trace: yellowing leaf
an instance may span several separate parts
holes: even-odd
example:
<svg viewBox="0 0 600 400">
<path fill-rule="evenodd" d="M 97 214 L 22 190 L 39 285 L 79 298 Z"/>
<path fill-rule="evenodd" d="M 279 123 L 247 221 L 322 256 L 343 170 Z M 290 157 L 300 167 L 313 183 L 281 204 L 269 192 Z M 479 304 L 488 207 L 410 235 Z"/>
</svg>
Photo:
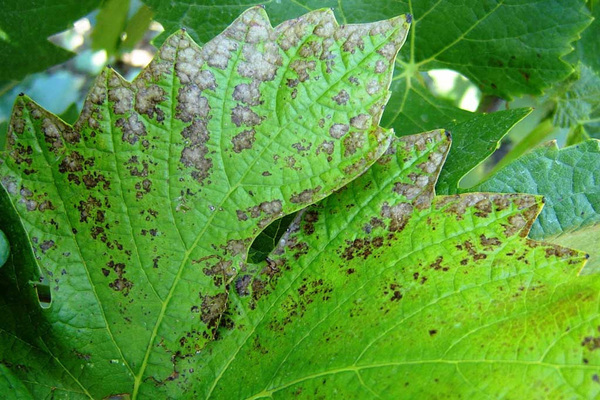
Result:
<svg viewBox="0 0 600 400">
<path fill-rule="evenodd" d="M 174 380 L 174 360 L 180 357 L 194 359 L 213 338 L 227 305 L 231 280 L 249 267 L 245 261 L 249 246 L 258 233 L 273 220 L 319 200 L 365 171 L 388 147 L 392 132 L 377 126 L 387 98 L 394 59 L 408 32 L 405 16 L 372 24 L 339 26 L 330 10 L 315 11 L 272 28 L 263 8 L 251 8 L 221 34 L 200 48 L 182 31 L 168 38 L 150 65 L 130 84 L 109 68 L 100 75 L 85 102 L 81 116 L 71 127 L 23 95 L 15 104 L 0 172 L 1 181 L 10 198 L 3 207 L 18 214 L 44 279 L 51 288 L 51 304 L 41 315 L 37 308 L 11 319 L 2 328 L 4 357 L 13 352 L 11 366 L 23 362 L 30 366 L 12 373 L 38 371 L 40 363 L 50 363 L 61 372 L 61 389 L 96 398 L 126 393 L 135 398 L 142 389 Z M 23 276 L 14 264 L 11 291 L 29 300 L 36 294 L 29 282 L 37 276 Z M 32 318 L 39 335 L 13 343 L 24 318 Z M 29 362 L 20 357 L 35 350 L 35 360 Z M 119 377 L 106 382 L 106 376 Z"/>
</svg>

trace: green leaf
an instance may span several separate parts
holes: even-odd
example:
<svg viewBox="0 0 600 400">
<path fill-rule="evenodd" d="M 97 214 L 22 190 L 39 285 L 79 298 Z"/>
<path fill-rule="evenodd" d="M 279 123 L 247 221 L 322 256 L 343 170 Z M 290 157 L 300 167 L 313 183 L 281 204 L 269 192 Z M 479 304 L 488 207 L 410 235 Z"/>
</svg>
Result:
<svg viewBox="0 0 600 400">
<path fill-rule="evenodd" d="M 436 189 L 439 194 L 455 194 L 459 192 L 459 183 L 463 176 L 490 156 L 500 145 L 500 141 L 510 130 L 516 124 L 528 115 L 532 111 L 529 109 L 502 110 L 491 114 L 479 114 L 468 120 L 460 123 L 446 125 L 453 134 L 454 140 L 448 159 L 441 172 Z"/>
<path fill-rule="evenodd" d="M 581 64 L 578 67 L 578 72 L 564 89 L 564 91 L 557 100 L 557 105 L 554 117 L 554 125 L 561 127 L 581 127 L 590 136 L 596 138 L 600 138 L 600 76 L 589 67 Z"/>
<path fill-rule="evenodd" d="M 187 387 L 172 364 L 182 356 L 191 362 L 213 338 L 227 306 L 232 278 L 249 268 L 245 260 L 252 241 L 270 222 L 327 196 L 369 168 L 388 148 L 393 132 L 377 126 L 388 97 L 393 61 L 408 32 L 405 16 L 371 24 L 338 26 L 331 10 L 316 11 L 272 29 L 263 8 L 250 8 L 221 34 L 200 49 L 184 31 L 170 36 L 149 66 L 130 84 L 111 69 L 105 69 L 92 87 L 79 120 L 71 127 L 23 95 L 15 104 L 0 168 L 0 178 L 51 290 L 51 305 L 40 314 L 39 306 L 10 316 L 17 321 L 1 327 L 0 359 L 25 367 L 10 370 L 36 387 L 38 397 L 48 397 L 53 386 L 44 384 L 58 378 L 65 389 L 95 398 L 126 393 L 135 399 L 161 385 L 180 394 Z M 17 328 L 31 318 L 42 320 L 35 334 L 24 337 Z M 18 286 L 26 298 L 28 282 L 38 278 L 15 273 Z M 50 361 L 60 366 L 47 373 L 39 366 Z"/>
<path fill-rule="evenodd" d="M 10 246 L 7 238 L 3 231 L 0 230 L 0 267 L 2 267 L 6 262 L 9 256 Z"/>
<path fill-rule="evenodd" d="M 265 228 L 254 241 L 249 251 L 248 260 L 253 263 L 258 263 L 264 261 L 270 253 L 277 245 L 289 226 L 295 218 L 296 214 L 291 214 L 275 221 Z"/>
<path fill-rule="evenodd" d="M 600 319 L 597 306 L 600 276 L 577 277 L 577 272 L 585 261 L 584 254 L 557 246 L 535 242 L 525 237 L 542 205 L 541 196 L 477 193 L 433 198 L 433 185 L 450 143 L 441 130 L 425 134 L 399 138 L 376 164 L 341 191 L 308 208 L 267 262 L 237 279 L 229 313 L 231 321 L 220 329 L 220 340 L 211 343 L 201 357 L 206 368 L 189 373 L 190 364 L 184 358 L 176 364 L 184 379 L 197 379 L 196 395 L 201 398 L 453 398 L 534 398 L 543 390 L 558 398 L 582 397 L 594 398 L 600 391 L 596 381 L 600 356 L 594 352 Z"/>
<path fill-rule="evenodd" d="M 400 54 L 400 59 L 406 63 L 399 69 L 410 68 L 409 79 L 415 72 L 439 68 L 454 69 L 469 78 L 486 92 L 506 98 L 523 94 L 539 94 L 545 88 L 569 75 L 573 69 L 560 57 L 572 51 L 571 44 L 592 20 L 584 2 L 576 0 L 537 2 L 522 0 L 503 1 L 489 0 L 476 2 L 464 0 L 451 2 L 435 0 L 412 1 L 379 0 L 376 7 L 370 0 L 302 0 L 298 1 L 284 0 L 278 1 L 270 0 L 263 3 L 275 23 L 315 8 L 332 7 L 339 19 L 347 23 L 378 20 L 405 13 L 412 13 L 413 19 L 409 44 Z M 256 3 L 249 0 L 229 0 L 225 2 L 210 2 L 194 0 L 143 0 L 155 11 L 157 20 L 165 27 L 166 32 L 172 32 L 182 27 L 191 28 L 190 34 L 196 41 L 206 41 L 224 28 L 245 8 Z"/>
<path fill-rule="evenodd" d="M 506 166 L 480 184 L 468 190 L 471 191 L 510 192 L 529 193 L 543 195 L 546 202 L 544 209 L 532 227 L 530 234 L 531 238 L 569 246 L 588 252 L 591 256 L 585 271 L 591 272 L 600 269 L 600 251 L 598 245 L 600 241 L 600 174 L 600 142 L 596 140 L 589 140 L 577 145 L 562 149 L 558 148 L 555 143 L 540 147 Z"/>
<path fill-rule="evenodd" d="M 382 125 L 393 128 L 397 135 L 407 135 L 443 127 L 452 132 L 453 144 L 448 161 L 444 166 L 437 185 L 436 190 L 441 194 L 452 194 L 457 193 L 460 180 L 464 175 L 490 156 L 498 147 L 501 140 L 514 125 L 528 115 L 531 110 L 525 109 L 506 110 L 488 114 L 472 113 L 453 106 L 435 97 L 422 85 L 415 79 L 404 79 L 400 77 L 395 77 L 391 86 L 392 94 L 382 120 Z"/>
<path fill-rule="evenodd" d="M 430 91 L 415 78 L 409 78 L 402 74 L 394 78 L 391 87 L 392 94 L 382 120 L 384 126 L 393 127 L 397 135 L 402 136 L 414 134 L 434 129 L 444 128 L 450 124 L 455 124 L 474 118 L 476 114 L 456 107 L 451 104 L 432 95 Z"/>
<path fill-rule="evenodd" d="M 600 73 L 600 42 L 597 37 L 600 37 L 600 6 L 592 1 L 588 1 L 588 5 L 595 20 L 582 32 L 581 37 L 574 45 L 575 51 L 569 55 L 568 60 L 574 64 L 581 63 L 593 69 L 597 74 Z"/>
<path fill-rule="evenodd" d="M 97 50 L 105 49 L 109 57 L 115 53 L 121 42 L 121 37 L 124 31 L 130 4 L 130 0 L 106 0 L 96 18 L 96 23 L 91 35 L 92 41 L 92 49 Z"/>
<path fill-rule="evenodd" d="M 121 46 L 121 50 L 132 50 L 142 39 L 146 33 L 152 21 L 153 13 L 147 6 L 141 5 L 137 11 L 128 22 L 125 31 L 126 37 Z"/>
<path fill-rule="evenodd" d="M 43 70 L 51 66 L 65 61 L 74 54 L 51 44 L 47 39 L 51 35 L 70 28 L 73 22 L 84 16 L 98 6 L 101 1 L 95 0 L 75 0 L 59 1 L 55 0 L 45 1 L 43 3 L 32 1 L 27 2 L 3 0 L 0 3 L 0 53 L 3 61 L 0 65 L 0 81 L 7 80 L 18 80 L 31 73 Z"/>
</svg>

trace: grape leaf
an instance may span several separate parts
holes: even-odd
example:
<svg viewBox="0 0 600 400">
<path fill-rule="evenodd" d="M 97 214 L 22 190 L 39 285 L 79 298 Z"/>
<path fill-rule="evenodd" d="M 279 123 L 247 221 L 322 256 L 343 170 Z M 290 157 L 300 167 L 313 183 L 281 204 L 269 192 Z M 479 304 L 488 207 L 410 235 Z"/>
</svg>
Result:
<svg viewBox="0 0 600 400">
<path fill-rule="evenodd" d="M 570 44 L 593 21 L 584 2 L 575 0 L 546 2 L 519 0 L 489 0 L 476 2 L 464 0 L 449 2 L 436 0 L 416 1 L 404 1 L 386 0 L 377 2 L 376 8 L 369 0 L 280 0 L 262 2 L 275 22 L 321 7 L 332 7 L 344 23 L 384 19 L 404 13 L 412 13 L 413 21 L 408 45 L 400 52 L 400 70 L 409 69 L 408 79 L 416 76 L 416 72 L 439 68 L 448 68 L 462 73 L 488 93 L 508 98 L 523 94 L 539 94 L 546 87 L 565 78 L 573 69 L 560 58 L 573 50 Z M 162 23 L 168 33 L 183 27 L 193 27 L 189 34 L 196 40 L 205 41 L 227 26 L 243 8 L 256 3 L 249 0 L 229 0 L 224 2 L 189 0 L 143 0 L 155 11 L 157 20 Z"/>
<path fill-rule="evenodd" d="M 211 343 L 201 356 L 208 367 L 191 373 L 185 358 L 176 365 L 182 377 L 197 380 L 195 395 L 202 398 L 402 398 L 535 397 L 540 393 L 551 393 L 556 397 L 595 397 L 600 391 L 596 381 L 600 356 L 595 352 L 600 316 L 597 309 L 599 276 L 580 277 L 576 274 L 585 261 L 585 254 L 525 238 L 542 205 L 541 196 L 479 193 L 433 197 L 434 182 L 450 145 L 442 130 L 396 139 L 389 151 L 363 175 L 323 201 L 307 209 L 284 237 L 285 244 L 273 252 L 267 261 L 237 278 L 229 313 L 231 321 L 220 329 L 220 340 Z"/>
<path fill-rule="evenodd" d="M 554 125 L 561 127 L 583 129 L 589 137 L 600 138 L 600 76 L 592 69 L 585 65 L 579 64 L 577 73 L 569 82 L 564 85 L 561 95 L 556 100 L 557 104 L 554 116 Z"/>
<path fill-rule="evenodd" d="M 262 7 L 246 11 L 221 34 L 200 49 L 183 30 L 169 37 L 153 61 L 131 84 L 111 69 L 105 69 L 89 93 L 78 121 L 71 127 L 23 95 L 18 99 L 13 110 L 0 177 L 34 251 L 41 274 L 52 290 L 50 308 L 15 314 L 2 326 L 3 344 L 0 357 L 15 375 L 32 371 L 40 392 L 51 388 L 39 367 L 48 362 L 59 367 L 52 370 L 67 389 L 95 398 L 126 393 L 135 399 L 143 390 L 174 380 L 173 360 L 182 357 L 194 358 L 214 336 L 228 301 L 230 280 L 248 267 L 245 261 L 251 242 L 268 223 L 320 199 L 364 172 L 388 147 L 393 132 L 377 126 L 388 97 L 393 61 L 407 34 L 408 24 L 404 16 L 371 24 L 338 26 L 331 10 L 315 11 L 272 28 Z M 23 338 L 18 328 L 31 319 L 40 320 L 37 336 Z M 30 297 L 28 280 L 36 279 L 35 271 L 17 286 Z"/>
<path fill-rule="evenodd" d="M 600 143 L 596 140 L 590 140 L 561 150 L 554 143 L 540 147 L 521 157 L 503 168 L 480 184 L 468 190 L 471 191 L 511 192 L 529 193 L 543 195 L 546 201 L 544 209 L 532 227 L 530 237 L 576 248 L 588 252 L 591 256 L 585 272 L 600 270 L 600 250 L 598 246 L 600 239 Z"/>
<path fill-rule="evenodd" d="M 465 174 L 489 157 L 499 146 L 501 140 L 515 124 L 529 114 L 530 110 L 526 109 L 505 110 L 489 114 L 473 113 L 457 108 L 435 97 L 415 79 L 404 79 L 400 77 L 395 77 L 392 83 L 391 89 L 393 94 L 382 118 L 382 125 L 393 128 L 397 135 L 407 135 L 443 127 L 452 132 L 453 138 L 453 144 L 448 161 L 444 165 L 436 187 L 438 194 L 457 194 L 460 180 Z"/>
<path fill-rule="evenodd" d="M 598 41 L 598 37 L 600 37 L 600 8 L 596 0 L 587 2 L 594 20 L 582 33 L 580 39 L 574 44 L 575 50 L 572 54 L 569 55 L 568 60 L 574 64 L 581 63 L 593 69 L 598 74 L 600 74 L 600 41 Z"/>
<path fill-rule="evenodd" d="M 0 81 L 15 80 L 21 79 L 28 74 L 46 69 L 51 66 L 65 61 L 74 54 L 54 45 L 47 40 L 49 36 L 69 28 L 74 21 L 86 15 L 101 3 L 97 0 L 91 0 L 45 1 L 41 4 L 33 1 L 19 1 L 1 0 L 0 5 L 0 53 L 3 57 L 0 66 Z"/>
</svg>

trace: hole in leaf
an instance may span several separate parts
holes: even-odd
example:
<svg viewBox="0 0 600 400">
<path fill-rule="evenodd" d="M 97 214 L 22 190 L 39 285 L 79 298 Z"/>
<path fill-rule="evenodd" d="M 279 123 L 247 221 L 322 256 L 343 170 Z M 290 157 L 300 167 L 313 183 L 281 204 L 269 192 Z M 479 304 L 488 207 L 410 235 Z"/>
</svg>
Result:
<svg viewBox="0 0 600 400">
<path fill-rule="evenodd" d="M 248 256 L 248 261 L 255 263 L 259 263 L 265 260 L 270 253 L 277 245 L 282 236 L 285 232 L 296 216 L 297 213 L 292 213 L 274 221 L 263 230 L 256 238 L 251 245 Z"/>
<path fill-rule="evenodd" d="M 39 280 L 38 282 L 30 281 L 31 286 L 32 285 L 36 292 L 40 306 L 45 309 L 49 308 L 51 305 L 51 292 L 50 287 L 47 280 L 45 276 L 40 276 Z"/>
</svg>

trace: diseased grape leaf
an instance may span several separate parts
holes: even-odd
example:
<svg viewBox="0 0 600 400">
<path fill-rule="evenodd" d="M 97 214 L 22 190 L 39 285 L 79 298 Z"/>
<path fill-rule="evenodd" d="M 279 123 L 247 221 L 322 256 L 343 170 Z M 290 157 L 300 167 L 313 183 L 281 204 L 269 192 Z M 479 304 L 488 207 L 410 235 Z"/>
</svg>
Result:
<svg viewBox="0 0 600 400">
<path fill-rule="evenodd" d="M 589 140 L 567 148 L 559 149 L 554 142 L 538 148 L 509 164 L 469 191 L 514 192 L 537 194 L 544 196 L 546 204 L 538 219 L 534 223 L 530 233 L 531 238 L 569 246 L 588 252 L 591 257 L 584 271 L 589 272 L 600 270 L 600 206 L 600 142 L 596 140 Z"/>
<path fill-rule="evenodd" d="M 405 79 L 401 77 L 395 77 L 392 83 L 391 89 L 393 94 L 382 118 L 382 125 L 393 128 L 397 135 L 404 136 L 443 127 L 452 132 L 453 142 L 449 157 L 443 168 L 437 184 L 436 189 L 439 194 L 453 194 L 458 193 L 458 184 L 464 175 L 486 159 L 498 148 L 501 140 L 515 124 L 529 114 L 530 110 L 526 109 L 505 110 L 487 114 L 469 112 L 453 106 L 435 97 L 422 85 L 415 79 Z"/>
<path fill-rule="evenodd" d="M 376 7 L 370 0 L 267 0 L 262 3 L 275 23 L 313 9 L 332 7 L 339 19 L 345 23 L 378 20 L 409 12 L 414 18 L 407 46 L 401 52 L 399 57 L 410 68 L 409 80 L 419 71 L 441 68 L 452 69 L 462 73 L 488 93 L 508 98 L 523 94 L 539 94 L 545 88 L 565 78 L 573 69 L 560 58 L 573 50 L 571 44 L 592 20 L 584 2 L 576 0 L 559 1 L 489 0 L 475 2 L 465 0 L 448 2 L 439 0 L 405 1 L 388 0 L 378 1 Z M 162 23 L 168 33 L 183 27 L 192 27 L 190 34 L 196 40 L 205 41 L 219 32 L 233 20 L 243 8 L 257 3 L 249 0 L 229 0 L 222 2 L 191 0 L 143 0 L 155 11 L 157 20 Z M 398 69 L 403 70 L 408 67 L 401 62 Z"/>
<path fill-rule="evenodd" d="M 600 357 L 595 350 L 600 318 L 597 305 L 600 276 L 576 276 L 586 259 L 583 253 L 525 238 L 542 205 L 541 196 L 479 193 L 433 197 L 433 187 L 450 142 L 441 130 L 428 133 L 396 139 L 389 151 L 362 176 L 328 198 L 307 209 L 284 237 L 286 244 L 275 250 L 265 263 L 237 278 L 229 313 L 231 321 L 220 329 L 220 340 L 211 343 L 201 357 L 207 368 L 188 374 L 188 360 L 181 360 L 177 367 L 186 378 L 198 380 L 196 395 L 202 398 L 429 398 L 436 397 L 459 398 L 480 397 L 535 398 L 538 393 L 552 393 L 553 397 L 595 397 L 600 391 L 596 381 Z"/>
<path fill-rule="evenodd" d="M 126 394 L 134 398 L 162 384 L 177 392 L 188 388 L 173 365 L 180 357 L 192 361 L 213 338 L 227 304 L 231 280 L 249 267 L 246 261 L 249 246 L 260 231 L 272 221 L 325 197 L 365 171 L 388 148 L 393 132 L 377 126 L 388 98 L 393 61 L 407 34 L 408 24 L 404 16 L 371 24 L 338 26 L 331 10 L 315 11 L 272 28 L 263 9 L 256 7 L 245 12 L 221 34 L 200 48 L 182 30 L 168 38 L 150 65 L 130 84 L 111 69 L 105 69 L 92 88 L 77 122 L 72 127 L 22 95 L 15 104 L 0 168 L 0 179 L 11 200 L 6 208 L 17 214 L 40 271 L 14 263 L 5 267 L 9 287 L 2 307 L 13 314 L 1 323 L 0 360 L 13 373 L 35 388 L 35 397 L 50 397 L 55 379 L 61 382 L 59 389 L 94 398 Z M 51 303 L 40 309 L 33 285 L 39 278 L 51 288 Z M 31 335 L 20 333 L 27 324 L 36 328 Z"/>
<path fill-rule="evenodd" d="M 42 2 L 1 0 L 0 5 L 0 54 L 2 54 L 2 63 L 0 63 L 0 81 L 18 80 L 33 72 L 41 71 L 51 66 L 65 61 L 73 55 L 72 53 L 60 48 L 49 42 L 47 38 L 51 35 L 70 28 L 71 24 L 94 9 L 100 4 L 100 0 L 52 0 Z"/>
</svg>

